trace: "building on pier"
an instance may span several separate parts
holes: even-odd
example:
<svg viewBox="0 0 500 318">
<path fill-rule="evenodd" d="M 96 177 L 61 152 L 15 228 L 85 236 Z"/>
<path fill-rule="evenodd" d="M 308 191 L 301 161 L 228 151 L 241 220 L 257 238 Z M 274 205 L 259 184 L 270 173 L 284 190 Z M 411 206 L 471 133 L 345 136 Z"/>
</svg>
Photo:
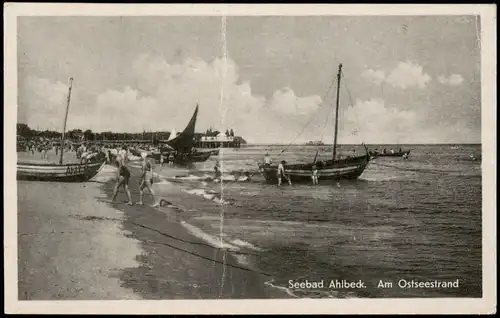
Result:
<svg viewBox="0 0 500 318">
<path fill-rule="evenodd" d="M 239 148 L 244 141 L 241 137 L 236 136 L 226 136 L 222 135 L 214 136 L 199 135 L 195 135 L 195 139 L 194 146 L 196 148 Z"/>
</svg>

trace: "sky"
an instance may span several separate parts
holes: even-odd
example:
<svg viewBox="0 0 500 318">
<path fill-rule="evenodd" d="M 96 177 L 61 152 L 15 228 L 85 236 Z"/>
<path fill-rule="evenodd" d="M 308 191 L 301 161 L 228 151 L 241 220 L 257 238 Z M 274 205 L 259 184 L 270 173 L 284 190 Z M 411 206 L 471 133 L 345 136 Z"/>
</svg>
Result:
<svg viewBox="0 0 500 318">
<path fill-rule="evenodd" d="M 479 19 L 472 16 L 326 16 L 178 17 L 22 17 L 18 18 L 18 121 L 40 129 L 62 130 L 70 77 L 74 77 L 67 129 L 90 129 L 95 132 L 181 131 L 189 120 L 198 102 L 200 108 L 196 130 L 202 132 L 209 128 L 224 131 L 231 128 L 250 143 L 285 143 L 315 140 L 332 143 L 336 96 L 336 79 L 339 63 L 343 64 L 339 100 L 339 143 L 481 143 L 481 104 Z"/>
</svg>

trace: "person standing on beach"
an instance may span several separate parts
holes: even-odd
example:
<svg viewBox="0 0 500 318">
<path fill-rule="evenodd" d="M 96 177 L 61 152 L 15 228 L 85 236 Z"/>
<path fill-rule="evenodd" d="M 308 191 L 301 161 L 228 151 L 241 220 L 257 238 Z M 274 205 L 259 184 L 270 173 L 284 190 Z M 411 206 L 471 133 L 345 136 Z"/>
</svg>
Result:
<svg viewBox="0 0 500 318">
<path fill-rule="evenodd" d="M 160 155 L 160 167 L 163 168 L 164 162 L 164 155 L 162 152 Z"/>
<path fill-rule="evenodd" d="M 153 203 L 152 207 L 158 207 L 159 203 L 157 200 L 155 193 L 152 187 L 153 181 L 153 168 L 151 163 L 147 159 L 147 153 L 142 151 L 141 155 L 142 159 L 141 169 L 142 173 L 141 180 L 139 188 L 140 192 L 140 197 L 138 205 L 143 205 L 144 188 L 147 188 L 153 198 Z"/>
<path fill-rule="evenodd" d="M 312 170 L 312 175 L 313 185 L 317 185 L 318 183 L 318 170 L 316 165 L 313 165 Z"/>
<path fill-rule="evenodd" d="M 127 153 L 126 147 L 124 145 L 121 150 L 118 154 L 116 159 L 116 163 L 118 167 L 118 174 L 116 184 L 114 188 L 112 199 L 112 203 L 114 203 L 117 196 L 119 187 L 122 186 L 124 187 L 128 200 L 127 205 L 133 205 L 130 192 L 128 185 L 129 181 L 131 175 L 129 170 L 126 166 L 126 162 L 128 158 Z"/>
<path fill-rule="evenodd" d="M 214 181 L 217 180 L 219 180 L 221 177 L 220 165 L 219 160 L 217 160 L 215 165 L 214 168 Z"/>
<path fill-rule="evenodd" d="M 42 144 L 42 152 L 41 150 L 42 155 L 42 159 L 47 159 L 47 155 L 48 147 L 50 147 L 46 144 Z"/>
<path fill-rule="evenodd" d="M 168 165 L 171 166 L 172 166 L 175 158 L 174 157 L 174 152 L 172 152 L 169 154 L 168 161 Z"/>
<path fill-rule="evenodd" d="M 271 165 L 272 161 L 269 155 L 269 153 L 266 153 L 264 159 L 264 165 L 265 167 L 269 167 Z"/>
</svg>

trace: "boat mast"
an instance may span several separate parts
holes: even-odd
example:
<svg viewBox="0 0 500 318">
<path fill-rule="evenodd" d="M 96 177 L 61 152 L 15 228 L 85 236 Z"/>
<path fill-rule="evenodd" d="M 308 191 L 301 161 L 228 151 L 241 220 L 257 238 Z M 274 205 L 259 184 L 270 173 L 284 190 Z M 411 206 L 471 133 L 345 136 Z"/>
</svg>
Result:
<svg viewBox="0 0 500 318">
<path fill-rule="evenodd" d="M 334 138 L 333 153 L 333 161 L 335 161 L 336 157 L 337 137 L 338 133 L 338 129 L 339 99 L 340 84 L 341 76 L 342 64 L 339 64 L 339 69 L 337 77 L 337 88 L 335 118 Z"/>
<path fill-rule="evenodd" d="M 70 78 L 69 83 L 69 90 L 67 100 L 67 104 L 64 122 L 61 140 L 61 151 L 59 163 L 61 166 L 63 162 L 63 160 L 64 142 L 65 136 L 66 127 L 68 115 L 72 86 L 73 78 Z"/>
</svg>

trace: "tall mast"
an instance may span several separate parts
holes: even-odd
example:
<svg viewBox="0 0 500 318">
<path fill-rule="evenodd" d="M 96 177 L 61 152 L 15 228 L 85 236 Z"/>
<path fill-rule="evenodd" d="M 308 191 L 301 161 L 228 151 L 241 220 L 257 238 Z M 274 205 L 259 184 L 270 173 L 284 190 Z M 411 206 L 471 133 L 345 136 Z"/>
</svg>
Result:
<svg viewBox="0 0 500 318">
<path fill-rule="evenodd" d="M 67 100 L 67 104 L 64 122 L 61 140 L 61 151 L 59 163 L 61 166 L 63 162 L 63 160 L 64 142 L 65 136 L 66 127 L 68 115 L 72 86 L 73 78 L 70 78 L 69 83 L 69 90 Z"/>
<path fill-rule="evenodd" d="M 342 64 L 339 64 L 339 69 L 337 77 L 337 93 L 336 102 L 335 121 L 334 137 L 333 154 L 333 159 L 335 162 L 336 156 L 337 139 L 338 131 L 339 103 L 339 98 L 340 84 L 341 76 Z"/>
</svg>

